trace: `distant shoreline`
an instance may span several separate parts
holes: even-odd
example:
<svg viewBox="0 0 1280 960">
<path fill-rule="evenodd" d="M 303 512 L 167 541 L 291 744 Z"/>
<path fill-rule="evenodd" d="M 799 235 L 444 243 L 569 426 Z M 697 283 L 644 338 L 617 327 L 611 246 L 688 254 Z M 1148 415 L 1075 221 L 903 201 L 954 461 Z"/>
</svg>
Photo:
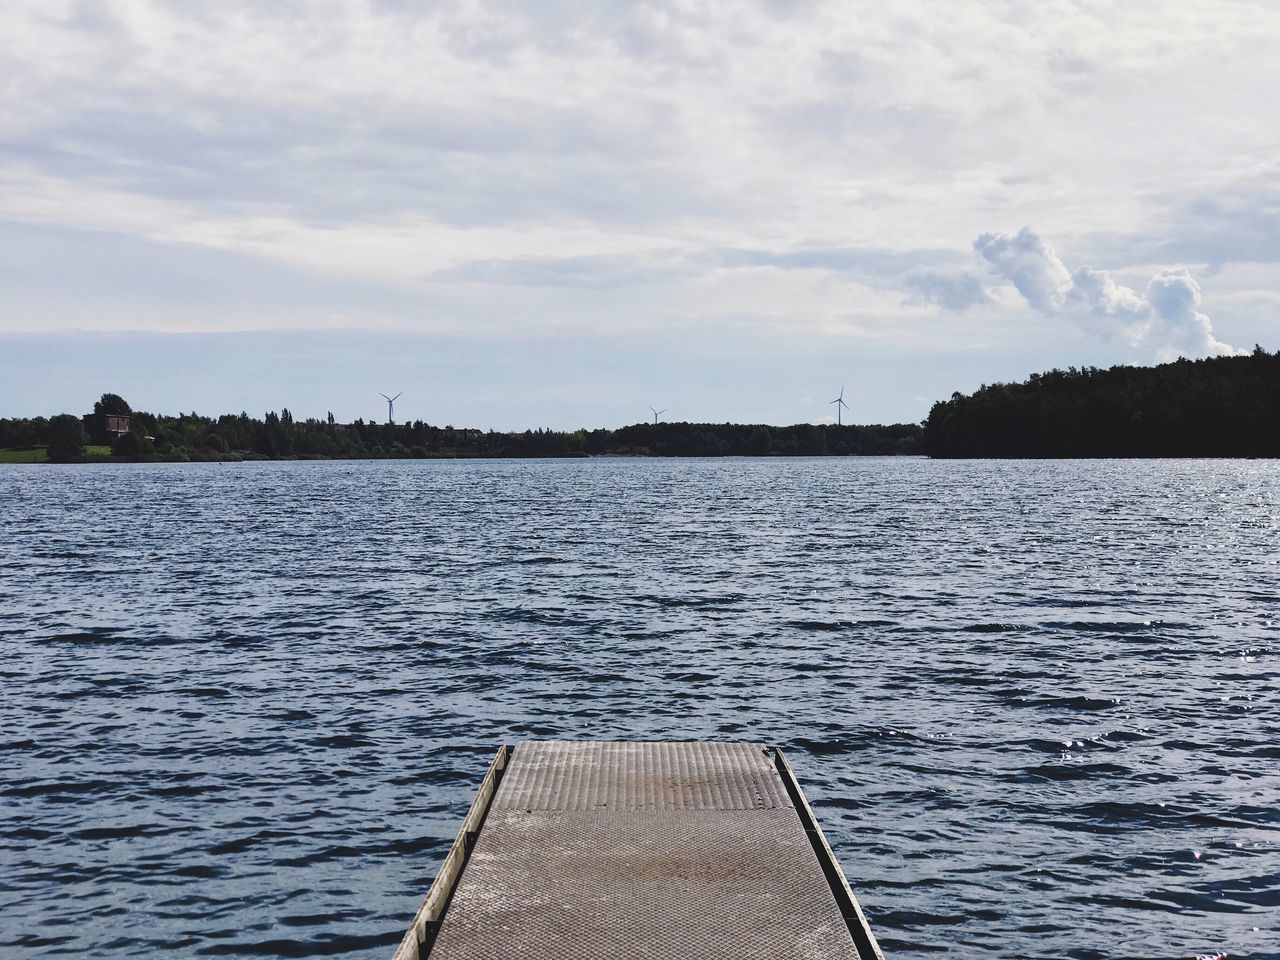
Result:
<svg viewBox="0 0 1280 960">
<path fill-rule="evenodd" d="M 288 409 L 256 419 L 244 413 L 213 418 L 190 413 L 171 416 L 135 411 L 118 395 L 108 394 L 83 418 L 65 414 L 48 419 L 0 420 L 0 462 L 204 461 L 303 459 L 358 460 L 370 459 L 551 458 L 677 456 L 838 456 L 922 454 L 924 429 L 918 424 L 866 425 L 802 424 L 780 427 L 758 424 L 663 422 L 633 424 L 622 428 L 563 431 L 540 429 L 511 432 L 435 426 L 421 421 L 397 424 L 368 422 L 338 423 L 334 418 L 295 420 Z"/>
<path fill-rule="evenodd" d="M 46 455 L 35 459 L 23 459 L 21 455 L 33 453 L 29 450 L 0 450 L 0 465 L 34 466 L 53 465 L 60 466 L 77 465 L 189 463 L 271 463 L 413 461 L 460 461 L 525 460 L 681 460 L 706 459 L 782 460 L 807 459 L 929 458 L 923 453 L 793 454 L 710 454 L 602 453 L 541 454 L 523 455 L 501 454 L 430 453 L 424 456 L 368 456 L 338 457 L 318 455 L 267 456 L 250 454 L 245 455 L 231 454 L 213 457 L 187 457 L 183 459 L 158 457 L 89 456 L 65 460 L 50 460 Z"/>
<path fill-rule="evenodd" d="M 210 462 L 256 460 L 499 459 L 560 459 L 610 457 L 824 457 L 924 455 L 939 459 L 1007 459 L 1280 458 L 1280 355 L 1258 347 L 1251 354 L 1176 361 L 1152 367 L 1072 368 L 1031 375 L 1024 383 L 994 383 L 934 404 L 924 424 L 755 424 L 666 421 L 643 422 L 612 429 L 493 431 L 413 422 L 336 421 L 333 415 L 297 421 L 287 408 L 255 418 L 243 412 L 212 417 L 180 413 L 175 416 L 136 411 L 119 394 L 103 394 L 91 414 L 0 419 L 0 463 L 69 462 Z"/>
<path fill-rule="evenodd" d="M 434 454 L 423 457 L 342 457 L 308 456 L 271 457 L 250 455 L 203 459 L 189 458 L 183 460 L 158 458 L 90 457 L 62 461 L 6 459 L 3 454 L 26 451 L 0 451 L 0 467 L 11 466 L 41 467 L 46 466 L 141 465 L 192 463 L 364 463 L 390 461 L 433 462 L 670 460 L 857 460 L 878 459 L 929 460 L 940 463 L 989 462 L 1025 463 L 1030 462 L 1218 461 L 1227 460 L 1272 461 L 1280 459 L 1278 455 L 1155 455 L 1149 454 L 1094 456 L 937 456 L 922 452 L 894 454 L 885 453 L 800 455 L 767 454 L 763 455 L 742 454 L 690 455 L 626 453 L 539 455 Z"/>
</svg>

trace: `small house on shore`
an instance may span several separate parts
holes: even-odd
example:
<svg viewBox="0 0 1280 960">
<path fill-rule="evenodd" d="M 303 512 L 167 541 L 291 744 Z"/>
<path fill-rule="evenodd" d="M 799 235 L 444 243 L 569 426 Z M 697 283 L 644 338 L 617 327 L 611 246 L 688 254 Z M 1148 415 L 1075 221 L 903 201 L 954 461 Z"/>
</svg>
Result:
<svg viewBox="0 0 1280 960">
<path fill-rule="evenodd" d="M 83 425 L 90 442 L 96 444 L 111 444 L 119 437 L 129 432 L 131 418 L 127 415 L 102 413 L 91 413 L 83 416 Z"/>
</svg>

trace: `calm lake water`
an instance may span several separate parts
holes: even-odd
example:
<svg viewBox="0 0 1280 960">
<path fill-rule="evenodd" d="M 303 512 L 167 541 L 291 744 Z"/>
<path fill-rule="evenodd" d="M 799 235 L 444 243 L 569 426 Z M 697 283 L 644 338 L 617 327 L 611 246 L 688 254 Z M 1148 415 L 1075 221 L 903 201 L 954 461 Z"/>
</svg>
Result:
<svg viewBox="0 0 1280 960">
<path fill-rule="evenodd" d="M 0 790 L 0 953 L 5 957 L 90 956 L 388 957 L 425 891 L 497 743 L 530 738 L 732 739 L 771 742 L 786 749 L 890 957 L 1187 958 L 1226 950 L 1233 960 L 1280 957 L 1280 649 L 1280 464 L 1269 462 L 934 462 L 912 459 L 776 460 L 294 463 L 0 467 Z"/>
</svg>

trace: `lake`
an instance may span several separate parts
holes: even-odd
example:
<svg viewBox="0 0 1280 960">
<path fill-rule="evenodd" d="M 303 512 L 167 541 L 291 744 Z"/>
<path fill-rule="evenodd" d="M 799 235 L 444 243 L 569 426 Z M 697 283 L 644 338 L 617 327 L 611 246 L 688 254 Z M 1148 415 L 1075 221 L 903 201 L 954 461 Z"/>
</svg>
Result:
<svg viewBox="0 0 1280 960">
<path fill-rule="evenodd" d="M 1280 957 L 1280 650 L 1280 463 L 1257 461 L 951 462 L 850 459 L 331 462 L 0 467 L 0 787 L 0 951 L 6 957 L 84 956 L 389 957 L 428 886 L 497 744 L 531 738 L 753 740 L 784 747 L 889 957 L 1178 958 L 1227 951 L 1233 960 Z"/>
</svg>

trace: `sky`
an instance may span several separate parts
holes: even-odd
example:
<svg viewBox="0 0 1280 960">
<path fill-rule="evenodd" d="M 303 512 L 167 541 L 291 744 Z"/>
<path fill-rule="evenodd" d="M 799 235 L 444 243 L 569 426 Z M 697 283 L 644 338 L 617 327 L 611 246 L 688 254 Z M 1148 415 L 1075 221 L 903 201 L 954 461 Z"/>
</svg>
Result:
<svg viewBox="0 0 1280 960">
<path fill-rule="evenodd" d="M 201 4 L 140 0 L 7 0 L 0 9 L 0 416 L 84 412 L 106 390 L 156 413 L 292 410 L 295 416 L 385 417 L 381 393 L 403 392 L 396 418 L 503 429 L 623 425 L 665 407 L 665 419 L 786 423 L 834 420 L 831 400 L 844 387 L 849 422 L 918 422 L 937 398 L 1056 367 L 1162 362 L 1280 346 L 1280 6 L 1246 2 L 772 2 L 530 3 L 507 0 L 228 0 Z"/>
</svg>

